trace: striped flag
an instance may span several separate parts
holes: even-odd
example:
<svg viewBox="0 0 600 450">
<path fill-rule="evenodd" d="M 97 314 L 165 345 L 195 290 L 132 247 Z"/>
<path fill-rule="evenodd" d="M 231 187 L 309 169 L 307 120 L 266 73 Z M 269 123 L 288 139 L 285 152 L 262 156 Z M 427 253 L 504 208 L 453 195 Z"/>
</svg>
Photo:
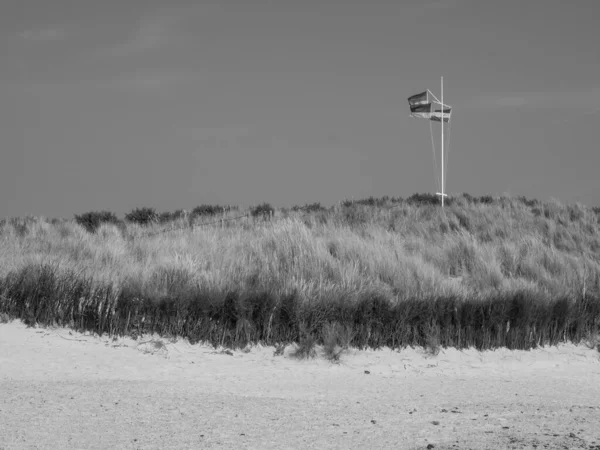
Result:
<svg viewBox="0 0 600 450">
<path fill-rule="evenodd" d="M 411 105 L 410 107 L 411 111 L 411 115 L 412 117 L 431 118 L 432 112 L 432 104 L 430 103 L 425 103 L 427 104 Z"/>
<path fill-rule="evenodd" d="M 428 91 L 425 91 L 408 98 L 412 118 L 413 117 L 425 118 L 433 121 L 442 122 L 449 122 L 451 114 L 451 108 L 441 110 L 439 109 L 433 110 L 431 101 L 429 103 Z"/>
<path fill-rule="evenodd" d="M 435 112 L 431 113 L 431 115 L 430 120 L 435 121 L 441 122 L 443 119 L 443 122 L 449 122 L 451 115 L 451 108 L 446 108 L 448 109 L 439 110 L 435 110 Z"/>
<path fill-rule="evenodd" d="M 412 96 L 408 98 L 409 105 L 412 107 L 418 105 L 423 105 L 429 103 L 428 100 L 428 92 L 426 91 Z"/>
</svg>

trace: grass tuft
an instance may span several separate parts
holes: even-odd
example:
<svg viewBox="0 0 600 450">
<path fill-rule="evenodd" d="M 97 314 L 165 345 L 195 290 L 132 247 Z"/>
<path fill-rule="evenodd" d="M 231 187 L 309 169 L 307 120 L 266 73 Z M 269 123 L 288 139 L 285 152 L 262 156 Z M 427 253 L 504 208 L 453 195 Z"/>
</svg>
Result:
<svg viewBox="0 0 600 450">
<path fill-rule="evenodd" d="M 322 335 L 324 356 L 329 360 L 333 362 L 339 362 L 341 355 L 346 351 L 347 351 L 355 335 L 352 331 L 351 326 L 343 326 L 336 322 L 334 323 L 329 323 L 324 325 L 322 329 Z"/>
</svg>

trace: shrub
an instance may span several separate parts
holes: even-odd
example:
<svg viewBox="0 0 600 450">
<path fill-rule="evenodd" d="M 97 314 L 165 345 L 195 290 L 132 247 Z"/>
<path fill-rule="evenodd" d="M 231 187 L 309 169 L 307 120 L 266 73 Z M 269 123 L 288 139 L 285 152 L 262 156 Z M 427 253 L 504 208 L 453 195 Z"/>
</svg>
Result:
<svg viewBox="0 0 600 450">
<path fill-rule="evenodd" d="M 309 204 L 305 204 L 305 205 L 301 207 L 296 205 L 291 208 L 291 210 L 296 212 L 298 211 L 302 211 L 306 213 L 310 213 L 317 212 L 326 211 L 327 209 L 323 207 L 320 203 L 321 202 L 314 202 L 316 203 Z"/>
<path fill-rule="evenodd" d="M 359 200 L 358 203 L 361 204 L 368 206 L 375 206 L 379 204 L 378 199 L 375 199 L 372 195 L 370 198 L 364 199 Z"/>
<path fill-rule="evenodd" d="M 164 212 L 159 214 L 157 218 L 158 222 L 161 224 L 163 224 L 177 220 L 185 217 L 185 211 L 181 209 L 172 212 Z"/>
<path fill-rule="evenodd" d="M 173 221 L 173 218 L 171 213 L 169 212 L 162 212 L 164 213 L 160 213 L 158 217 L 158 221 L 160 224 L 164 224 Z"/>
<path fill-rule="evenodd" d="M 75 215 L 75 221 L 89 232 L 94 234 L 102 223 L 106 223 L 119 224 L 119 220 L 114 213 L 106 211 L 100 211 L 98 212 L 88 212 L 81 215 Z"/>
<path fill-rule="evenodd" d="M 493 203 L 493 197 L 489 195 L 485 195 L 478 198 L 477 202 L 480 204 L 482 204 L 489 205 Z"/>
<path fill-rule="evenodd" d="M 408 204 L 421 206 L 422 205 L 436 205 L 441 203 L 439 197 L 434 194 L 427 194 L 429 193 L 422 194 L 416 193 L 407 199 Z"/>
<path fill-rule="evenodd" d="M 157 221 L 159 216 L 153 208 L 149 208 L 137 208 L 130 212 L 131 213 L 126 214 L 125 219 L 130 222 L 138 224 L 144 226 L 149 225 Z"/>
<path fill-rule="evenodd" d="M 469 204 L 473 204 L 476 200 L 474 197 L 467 193 L 462 193 L 461 195 Z"/>
<path fill-rule="evenodd" d="M 524 205 L 530 208 L 533 208 L 538 206 L 540 202 L 536 199 L 532 199 L 530 200 L 523 196 L 520 196 L 516 199 Z"/>
<path fill-rule="evenodd" d="M 274 212 L 274 208 L 268 203 L 263 203 L 251 209 L 251 215 L 256 218 L 256 217 L 269 218 Z"/>
<path fill-rule="evenodd" d="M 226 210 L 226 208 L 218 205 L 208 205 L 204 204 L 194 208 L 191 213 L 191 217 L 204 216 L 213 216 L 217 214 L 223 214 Z"/>
<path fill-rule="evenodd" d="M 378 207 L 382 207 L 387 204 L 391 202 L 392 203 L 400 203 L 403 201 L 401 197 L 395 198 L 391 198 L 388 196 L 384 196 L 380 198 L 376 198 L 372 196 L 365 199 L 353 200 L 345 200 L 340 204 L 344 207 L 349 207 L 355 205 L 374 206 Z"/>
</svg>

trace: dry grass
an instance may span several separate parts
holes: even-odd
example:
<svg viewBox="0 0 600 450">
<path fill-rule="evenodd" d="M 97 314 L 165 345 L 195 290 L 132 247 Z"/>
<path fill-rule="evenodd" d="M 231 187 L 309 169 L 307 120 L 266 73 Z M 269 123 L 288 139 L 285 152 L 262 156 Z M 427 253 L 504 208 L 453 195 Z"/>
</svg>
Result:
<svg viewBox="0 0 600 450">
<path fill-rule="evenodd" d="M 313 358 L 317 356 L 316 349 L 317 340 L 313 335 L 308 335 L 303 337 L 299 340 L 298 344 L 294 350 L 290 354 L 291 357 L 299 359 L 304 359 Z"/>
<path fill-rule="evenodd" d="M 325 358 L 332 362 L 338 362 L 345 351 L 347 351 L 354 337 L 354 333 L 350 326 L 344 326 L 338 323 L 333 323 L 331 324 L 327 324 L 323 327 L 322 332 L 323 349 Z"/>
<path fill-rule="evenodd" d="M 561 207 L 554 203 L 542 208 L 539 216 L 514 200 L 504 209 L 494 206 L 453 206 L 446 208 L 404 206 L 396 209 L 374 209 L 366 222 L 354 227 L 344 223 L 342 211 L 331 213 L 327 224 L 306 224 L 306 218 L 283 218 L 270 222 L 259 222 L 249 229 L 242 224 L 226 228 L 214 227 L 179 230 L 146 236 L 158 226 L 148 229 L 129 224 L 125 236 L 116 225 L 102 224 L 96 234 L 89 234 L 74 222 L 52 225 L 43 219 L 33 219 L 21 228 L 8 224 L 2 228 L 0 277 L 34 262 L 57 263 L 61 269 L 77 270 L 94 277 L 99 283 L 111 283 L 117 290 L 132 282 L 142 285 L 147 292 L 159 296 L 190 285 L 198 285 L 210 290 L 232 289 L 242 292 L 262 287 L 280 294 L 298 290 L 305 299 L 335 296 L 355 297 L 362 291 L 376 290 L 391 299 L 451 295 L 463 298 L 519 290 L 525 286 L 553 297 L 567 293 L 598 293 L 600 253 L 597 240 L 598 223 L 595 215 L 582 207 Z M 396 232 L 387 231 L 389 221 L 394 223 Z M 459 276 L 462 282 L 453 282 Z"/>
<path fill-rule="evenodd" d="M 144 305 L 172 304 L 186 312 L 200 298 L 209 305 L 227 304 L 233 313 L 218 322 L 198 311 L 198 319 L 205 318 L 203 328 L 219 344 L 244 346 L 258 338 L 269 340 L 275 336 L 324 342 L 326 355 L 334 360 L 339 352 L 341 330 L 325 328 L 325 317 L 335 317 L 333 308 L 356 308 L 373 297 L 394 305 L 431 299 L 453 299 L 455 303 L 514 298 L 522 294 L 546 303 L 600 298 L 600 243 L 597 213 L 581 205 L 564 206 L 556 202 L 545 203 L 502 197 L 488 204 L 474 202 L 467 196 L 458 196 L 444 209 L 431 205 L 396 204 L 336 206 L 329 211 L 310 214 L 276 211 L 273 221 L 248 218 L 209 226 L 191 228 L 182 222 L 144 227 L 128 223 L 125 228 L 103 223 L 93 235 L 73 221 L 51 222 L 43 218 L 14 219 L 0 226 L 0 296 L 24 281 L 42 276 L 62 297 L 72 296 L 76 285 L 80 289 L 79 312 L 89 307 L 101 312 L 107 323 L 115 324 L 115 311 L 131 308 L 128 316 L 119 321 L 119 326 L 131 333 L 147 328 L 149 319 L 135 314 Z M 286 331 L 276 327 L 284 312 L 290 325 L 298 320 L 281 306 L 282 298 L 293 298 L 307 313 L 313 328 L 303 339 L 297 325 Z M 384 332 L 379 324 L 365 324 L 348 331 L 377 346 Z M 435 351 L 448 338 L 429 326 L 410 333 L 411 337 L 427 335 L 430 342 L 421 342 Z M 72 307 L 59 299 L 51 309 L 57 320 L 76 320 L 62 316 Z M 258 309 L 263 302 L 268 323 L 258 323 L 247 305 Z M 180 312 L 175 326 L 166 327 L 174 333 L 191 329 Z M 35 321 L 41 310 L 32 311 L 25 298 L 21 306 Z M 0 300 L 0 311 L 8 309 L 8 301 Z M 84 321 L 78 314 L 80 326 L 93 326 Z M 50 267 L 53 275 L 35 267 Z M 322 319 L 311 309 L 322 311 Z M 346 318 L 343 326 L 350 326 L 351 321 Z"/>
</svg>

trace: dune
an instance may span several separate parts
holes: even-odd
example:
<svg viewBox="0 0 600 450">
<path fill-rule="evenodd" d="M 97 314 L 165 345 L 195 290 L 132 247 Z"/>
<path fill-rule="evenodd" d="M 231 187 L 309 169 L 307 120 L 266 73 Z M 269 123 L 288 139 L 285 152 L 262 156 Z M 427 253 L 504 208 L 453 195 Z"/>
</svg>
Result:
<svg viewBox="0 0 600 450">
<path fill-rule="evenodd" d="M 37 448 L 41 449 L 108 448 L 138 449 L 191 448 L 379 448 L 410 449 L 493 448 L 600 449 L 600 352 L 590 346 L 568 344 L 525 351 L 496 350 L 488 351 L 441 349 L 436 355 L 421 349 L 348 350 L 337 364 L 320 357 L 303 360 L 292 358 L 293 345 L 287 347 L 283 355 L 276 356 L 274 347 L 253 346 L 244 350 L 228 350 L 145 335 L 136 340 L 79 333 L 65 328 L 27 328 L 20 320 L 0 325 L 0 449 Z"/>
</svg>

